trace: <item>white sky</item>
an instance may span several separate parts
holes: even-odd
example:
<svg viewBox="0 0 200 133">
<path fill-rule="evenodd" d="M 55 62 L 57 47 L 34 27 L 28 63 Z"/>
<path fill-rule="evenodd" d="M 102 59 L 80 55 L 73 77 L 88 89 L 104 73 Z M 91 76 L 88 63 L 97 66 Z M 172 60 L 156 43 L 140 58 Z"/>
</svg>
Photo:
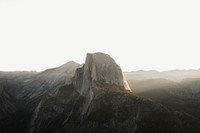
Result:
<svg viewBox="0 0 200 133">
<path fill-rule="evenodd" d="M 59 66 L 71 60 L 81 63 L 84 63 L 86 52 L 105 52 L 111 55 L 122 68 L 124 71 L 141 70 L 149 70 L 153 69 L 160 70 L 200 68 L 200 48 L 200 0 L 119 0 L 61 0 L 0 0 L 0 70 L 6 71 L 15 70 L 35 70 L 40 71 L 45 69 Z"/>
</svg>

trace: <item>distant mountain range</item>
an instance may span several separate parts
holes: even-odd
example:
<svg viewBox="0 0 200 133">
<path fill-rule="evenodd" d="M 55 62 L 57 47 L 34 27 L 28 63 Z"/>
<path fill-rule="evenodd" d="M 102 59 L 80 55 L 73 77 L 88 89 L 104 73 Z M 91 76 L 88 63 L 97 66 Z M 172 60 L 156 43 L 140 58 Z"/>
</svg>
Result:
<svg viewBox="0 0 200 133">
<path fill-rule="evenodd" d="M 155 71 L 141 71 L 125 73 L 126 76 L 130 86 L 137 94 L 146 98 L 148 98 L 165 106 L 169 108 L 190 116 L 196 119 L 196 122 L 199 123 L 200 119 L 199 115 L 200 113 L 200 70 L 176 70 L 172 71 L 159 72 Z M 186 131 L 184 132 L 188 132 L 190 131 Z M 195 130 L 198 131 L 199 129 Z M 190 129 L 193 130 L 193 128 Z"/>
<path fill-rule="evenodd" d="M 143 71 L 127 73 L 124 74 L 119 66 L 109 55 L 102 53 L 95 53 L 93 54 L 87 54 L 85 63 L 81 65 L 75 62 L 71 61 L 57 68 L 49 69 L 42 72 L 0 72 L 0 133 L 11 133 L 15 132 L 26 133 L 111 133 L 187 133 L 191 132 L 194 133 L 200 133 L 200 117 L 197 115 L 200 113 L 199 94 L 199 83 L 198 79 L 185 79 L 188 78 L 197 78 L 198 72 L 178 72 L 174 73 L 168 72 L 161 73 L 156 71 L 146 72 Z"/>
<path fill-rule="evenodd" d="M 127 79 L 136 80 L 152 79 L 156 79 L 160 78 L 169 80 L 177 82 L 180 82 L 185 79 L 192 78 L 200 78 L 200 69 L 194 70 L 196 69 L 193 69 L 189 70 L 176 70 L 166 71 L 160 72 L 155 70 L 149 71 L 142 71 L 144 70 L 139 71 L 125 72 L 124 74 L 126 75 Z"/>
</svg>

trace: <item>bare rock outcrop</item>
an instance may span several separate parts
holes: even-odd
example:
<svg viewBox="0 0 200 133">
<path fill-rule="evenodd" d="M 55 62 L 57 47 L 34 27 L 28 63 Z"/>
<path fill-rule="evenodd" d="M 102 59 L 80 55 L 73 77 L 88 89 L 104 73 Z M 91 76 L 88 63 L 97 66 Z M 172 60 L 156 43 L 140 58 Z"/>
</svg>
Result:
<svg viewBox="0 0 200 133">
<path fill-rule="evenodd" d="M 112 59 L 109 55 L 102 53 L 93 53 L 95 54 L 88 53 L 86 59 L 84 66 L 82 68 L 78 69 L 76 75 L 75 73 L 74 84 L 75 86 L 81 94 L 85 95 L 90 89 L 100 89 L 100 87 L 96 85 L 98 84 L 96 83 L 100 83 L 116 86 L 116 89 L 118 89 L 121 91 L 131 91 L 131 90 L 121 69 L 119 65 L 115 62 L 113 58 Z"/>
</svg>

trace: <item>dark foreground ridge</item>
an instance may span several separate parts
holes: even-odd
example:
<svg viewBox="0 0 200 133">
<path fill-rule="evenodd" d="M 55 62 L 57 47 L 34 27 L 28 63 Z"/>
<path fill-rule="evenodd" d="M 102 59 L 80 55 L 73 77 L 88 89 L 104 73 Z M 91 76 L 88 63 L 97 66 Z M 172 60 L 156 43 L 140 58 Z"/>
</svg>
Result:
<svg viewBox="0 0 200 133">
<path fill-rule="evenodd" d="M 61 67 L 50 69 L 40 73 L 27 73 L 22 72 L 14 73 L 10 73 L 0 72 L 0 133 L 11 133 L 15 132 L 26 133 L 96 133 L 150 133 L 184 133 L 191 132 L 196 133 L 200 131 L 198 122 L 191 116 L 168 108 L 162 105 L 138 96 L 132 92 L 121 69 L 109 55 L 102 53 L 96 53 L 92 54 L 87 54 L 86 60 L 84 65 L 81 65 L 72 61 L 61 66 Z"/>
</svg>

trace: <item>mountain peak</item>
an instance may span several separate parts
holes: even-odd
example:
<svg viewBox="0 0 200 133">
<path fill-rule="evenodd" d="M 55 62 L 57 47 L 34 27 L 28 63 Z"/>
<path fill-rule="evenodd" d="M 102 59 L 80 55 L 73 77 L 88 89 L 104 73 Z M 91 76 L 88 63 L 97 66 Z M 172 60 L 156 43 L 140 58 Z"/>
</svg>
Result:
<svg viewBox="0 0 200 133">
<path fill-rule="evenodd" d="M 82 80 L 81 84 L 81 86 L 79 81 L 79 87 L 78 87 L 82 93 L 87 92 L 87 89 L 90 88 L 98 88 L 96 83 L 99 83 L 104 84 L 117 86 L 121 91 L 125 91 L 126 90 L 131 91 L 131 90 L 122 71 L 120 67 L 114 60 L 114 59 L 107 54 L 98 52 L 99 53 L 88 53 L 86 58 L 85 63 L 82 69 L 83 70 L 78 70 L 76 75 L 74 79 L 78 78 L 80 80 L 80 76 Z M 79 75 L 82 74 L 81 76 Z"/>
<path fill-rule="evenodd" d="M 80 64 L 75 62 L 76 61 L 70 61 L 60 66 L 59 68 L 65 68 L 68 67 L 66 68 L 76 66 L 80 66 Z"/>
<path fill-rule="evenodd" d="M 66 63 L 57 68 L 57 73 L 58 71 L 63 72 L 74 75 L 77 68 L 81 67 L 81 65 L 73 61 L 70 61 Z"/>
<path fill-rule="evenodd" d="M 77 68 L 73 82 L 74 86 L 79 93 L 79 94 L 87 97 L 82 113 L 84 114 L 86 113 L 93 98 L 97 95 L 100 90 L 111 89 L 111 90 L 115 89 L 117 91 L 128 91 L 132 92 L 123 74 L 121 69 L 114 60 L 114 59 L 109 56 L 109 55 L 102 53 L 88 53 L 86 58 L 85 63 L 82 68 Z"/>
</svg>

